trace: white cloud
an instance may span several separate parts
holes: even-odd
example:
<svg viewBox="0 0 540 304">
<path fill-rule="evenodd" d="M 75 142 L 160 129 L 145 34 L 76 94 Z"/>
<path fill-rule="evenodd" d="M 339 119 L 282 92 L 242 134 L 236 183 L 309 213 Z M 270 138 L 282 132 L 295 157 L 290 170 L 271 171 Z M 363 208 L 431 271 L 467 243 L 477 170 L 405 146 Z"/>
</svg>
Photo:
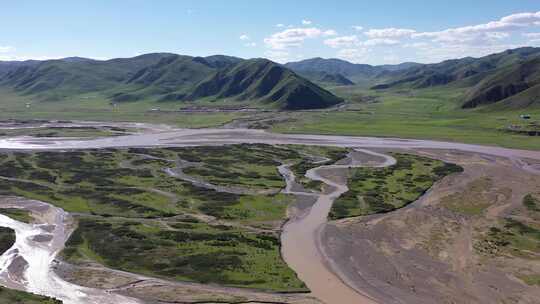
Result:
<svg viewBox="0 0 540 304">
<path fill-rule="evenodd" d="M 436 42 L 468 42 L 472 41 L 481 42 L 484 40 L 496 37 L 502 37 L 509 32 L 532 26 L 538 26 L 540 19 L 540 12 L 534 13 L 523 13 L 515 14 L 504 17 L 499 20 L 481 24 L 448 29 L 441 31 L 416 33 L 411 36 L 414 38 L 429 38 Z"/>
<path fill-rule="evenodd" d="M 55 60 L 70 57 L 68 56 L 54 56 L 34 55 L 36 56 L 30 55 L 0 55 L 0 61 L 16 61 L 37 60 L 41 61 L 46 60 Z M 102 60 L 98 58 L 94 58 L 92 59 L 100 60 Z M 111 58 L 106 58 L 109 59 Z"/>
<path fill-rule="evenodd" d="M 414 43 L 407 43 L 403 45 L 403 47 L 412 48 L 425 48 L 430 46 L 432 44 L 425 42 L 416 42 Z"/>
<path fill-rule="evenodd" d="M 305 25 L 311 25 L 312 23 L 312 21 L 308 20 L 302 20 L 302 24 Z"/>
<path fill-rule="evenodd" d="M 540 42 L 540 33 L 524 33 L 522 34 L 529 42 L 533 43 L 537 43 Z"/>
<path fill-rule="evenodd" d="M 351 48 L 357 46 L 371 46 L 394 45 L 399 44 L 399 40 L 377 38 L 375 39 L 370 39 L 363 42 L 359 40 L 355 34 L 350 36 L 342 36 L 330 39 L 324 40 L 324 44 L 333 48 Z"/>
<path fill-rule="evenodd" d="M 511 36 L 510 35 L 509 33 L 501 32 L 490 32 L 485 34 L 488 39 L 497 40 L 502 40 L 507 38 Z"/>
<path fill-rule="evenodd" d="M 265 52 L 265 56 L 269 59 L 273 61 L 281 63 L 285 63 L 289 61 L 290 56 L 289 52 L 285 51 L 280 51 L 270 50 Z"/>
<path fill-rule="evenodd" d="M 281 23 L 277 24 L 276 23 L 276 27 L 281 28 L 285 27 L 285 25 Z"/>
<path fill-rule="evenodd" d="M 386 28 L 382 29 L 371 29 L 363 33 L 367 36 L 374 39 L 377 38 L 396 38 L 409 37 L 414 34 L 416 33 L 416 31 L 411 29 L 391 28 Z"/>
<path fill-rule="evenodd" d="M 334 30 L 327 30 L 323 32 L 323 36 L 333 36 L 337 35 L 337 32 Z"/>
<path fill-rule="evenodd" d="M 257 45 L 257 43 L 253 42 L 247 42 L 249 43 L 245 43 L 244 46 L 249 47 L 256 47 Z"/>
<path fill-rule="evenodd" d="M 324 31 L 318 28 L 291 28 L 283 31 L 272 34 L 271 36 L 264 39 L 264 43 L 270 48 L 276 50 L 282 50 L 293 47 L 297 47 L 301 46 L 306 39 L 309 39 L 327 36 L 331 36 L 337 33 L 333 30 L 328 30 Z"/>
<path fill-rule="evenodd" d="M 367 56 L 369 52 L 369 49 L 365 48 L 348 48 L 346 49 L 342 49 L 338 51 L 337 56 L 338 58 L 349 61 L 355 63 L 362 63 L 366 61 Z"/>
<path fill-rule="evenodd" d="M 250 37 L 248 35 L 244 34 L 243 34 L 238 38 L 241 40 L 245 40 L 243 41 L 250 40 Z"/>
<path fill-rule="evenodd" d="M 0 53 L 7 53 L 14 52 L 16 49 L 14 47 L 10 46 L 0 46 Z"/>
<path fill-rule="evenodd" d="M 343 36 L 330 39 L 324 40 L 324 44 L 329 46 L 333 48 L 341 48 L 345 47 L 349 48 L 359 44 L 358 36 L 354 35 L 350 35 L 352 36 Z"/>
<path fill-rule="evenodd" d="M 399 41 L 391 39 L 384 39 L 379 38 L 375 39 L 371 39 L 364 42 L 363 41 L 363 45 L 368 46 L 390 45 L 394 45 L 399 44 Z"/>
<path fill-rule="evenodd" d="M 500 22 L 504 23 L 508 23 L 511 24 L 511 23 L 524 25 L 528 25 L 532 23 L 539 22 L 540 20 L 540 11 L 538 12 L 532 12 L 520 13 L 511 15 L 501 18 Z"/>
<path fill-rule="evenodd" d="M 295 53 L 302 49 L 293 51 L 292 48 L 303 46 L 307 39 L 311 39 L 336 50 L 337 57 L 354 62 L 371 63 L 383 63 L 405 61 L 414 61 L 427 63 L 468 56 L 479 57 L 513 48 L 525 46 L 540 46 L 540 11 L 509 15 L 496 20 L 482 23 L 443 29 L 436 31 L 423 31 L 417 28 L 399 28 L 393 27 L 369 28 L 365 29 L 359 25 L 349 27 L 350 34 L 338 36 L 337 31 L 320 29 L 315 26 L 288 27 L 284 24 L 282 29 L 263 40 L 265 44 L 271 51 L 282 51 L 273 55 L 276 61 L 282 62 L 295 58 Z"/>
<path fill-rule="evenodd" d="M 401 63 L 400 60 L 399 56 L 398 56 L 394 54 L 391 54 L 383 56 L 383 62 L 386 64 L 397 64 Z"/>
<path fill-rule="evenodd" d="M 525 33 L 521 34 L 525 37 L 530 38 L 540 38 L 540 32 L 536 33 Z"/>
<path fill-rule="evenodd" d="M 415 52 L 416 57 L 414 61 L 426 63 L 440 62 L 440 61 L 471 56 L 472 57 L 480 57 L 495 53 L 498 53 L 510 49 L 511 49 L 527 46 L 524 44 L 489 43 L 476 45 L 464 43 L 444 43 L 440 44 L 432 43 L 428 43 L 417 48 Z"/>
</svg>

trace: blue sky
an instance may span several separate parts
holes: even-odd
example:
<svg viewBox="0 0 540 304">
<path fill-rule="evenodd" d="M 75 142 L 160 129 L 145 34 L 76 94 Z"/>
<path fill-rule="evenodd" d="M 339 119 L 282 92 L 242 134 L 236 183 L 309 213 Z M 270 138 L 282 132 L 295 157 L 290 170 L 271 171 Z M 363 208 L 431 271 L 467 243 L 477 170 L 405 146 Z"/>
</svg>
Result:
<svg viewBox="0 0 540 304">
<path fill-rule="evenodd" d="M 0 12 L 0 60 L 42 59 L 77 56 L 105 59 L 119 57 L 130 57 L 147 52 L 170 52 L 189 55 L 225 54 L 247 58 L 264 57 L 281 62 L 316 57 L 336 57 L 359 63 L 380 64 L 409 61 L 426 62 L 437 62 L 445 59 L 468 56 L 480 56 L 519 46 L 540 46 L 540 0 L 476 0 L 432 1 L 416 0 L 399 1 L 377 0 L 318 1 L 292 0 L 285 1 L 245 0 L 213 1 L 209 0 L 187 1 L 161 0 L 60 0 L 42 1 L 42 0 L 3 1 Z"/>
</svg>

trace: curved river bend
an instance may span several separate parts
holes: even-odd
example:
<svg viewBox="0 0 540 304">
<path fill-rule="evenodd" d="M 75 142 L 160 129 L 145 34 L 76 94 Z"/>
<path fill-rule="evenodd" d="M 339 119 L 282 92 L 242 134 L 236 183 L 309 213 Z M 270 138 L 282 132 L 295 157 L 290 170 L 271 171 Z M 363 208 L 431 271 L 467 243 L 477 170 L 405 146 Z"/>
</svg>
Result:
<svg viewBox="0 0 540 304">
<path fill-rule="evenodd" d="M 375 302 L 366 295 L 362 295 L 344 283 L 329 269 L 320 245 L 321 239 L 321 230 L 326 222 L 334 200 L 349 190 L 346 186 L 323 177 L 324 170 L 345 169 L 353 167 L 361 167 L 362 164 L 353 163 L 349 165 L 335 165 L 323 166 L 309 170 L 306 175 L 310 179 L 323 182 L 329 187 L 331 191 L 317 195 L 317 201 L 306 216 L 293 219 L 285 225 L 282 237 L 282 251 L 284 259 L 290 267 L 296 271 L 299 277 L 308 287 L 314 296 L 326 303 L 355 304 L 371 304 Z M 386 155 L 364 150 L 356 150 L 364 153 L 379 157 L 385 161 L 374 167 L 384 167 L 394 165 L 396 160 Z M 294 177 L 291 172 L 284 172 L 287 182 L 287 187 L 285 193 L 300 194 L 290 191 Z M 281 171 L 284 171 L 282 166 Z"/>
<path fill-rule="evenodd" d="M 459 150 L 509 158 L 515 165 L 536 173 L 540 172 L 538 167 L 530 166 L 524 159 L 540 160 L 540 152 L 434 141 L 385 138 L 309 135 L 273 134 L 258 130 L 236 129 L 209 129 L 187 130 L 180 129 L 150 134 L 142 134 L 85 140 L 71 139 L 32 138 L 26 137 L 6 139 L 0 139 L 0 149 L 19 150 L 54 150 L 141 147 L 217 145 L 246 143 L 289 144 L 373 148 L 388 148 L 403 149 L 418 148 Z M 40 202 L 32 202 L 44 208 L 49 208 L 47 220 L 39 224 L 28 225 L 0 215 L 0 226 L 10 227 L 16 231 L 17 241 L 13 247 L 0 257 L 0 283 L 11 288 L 25 289 L 40 294 L 54 297 L 64 300 L 66 304 L 88 304 L 139 303 L 138 301 L 103 291 L 80 287 L 66 282 L 59 278 L 52 269 L 54 258 L 63 247 L 69 235 L 68 222 L 69 215 L 62 210 Z M 326 221 L 333 201 L 347 190 L 345 186 L 324 177 L 322 171 L 362 165 L 354 164 L 343 166 L 339 165 L 318 167 L 307 172 L 307 176 L 312 179 L 321 181 L 330 187 L 331 191 L 318 195 L 316 203 L 306 216 L 292 220 L 285 226 L 282 237 L 284 259 L 293 268 L 312 291 L 314 296 L 327 303 L 353 304 L 374 303 L 370 298 L 354 290 L 344 283 L 330 270 L 322 252 L 319 250 L 320 230 Z M 11 273 L 8 266 L 17 260 L 20 256 L 29 263 L 22 279 Z M 363 150 L 362 152 L 382 157 L 386 160 L 379 166 L 387 166 L 392 164 L 394 160 L 384 155 Z M 289 183 L 286 192 L 291 190 L 292 174 L 280 168 Z M 52 235 L 49 240 L 36 239 L 36 235 Z"/>
</svg>

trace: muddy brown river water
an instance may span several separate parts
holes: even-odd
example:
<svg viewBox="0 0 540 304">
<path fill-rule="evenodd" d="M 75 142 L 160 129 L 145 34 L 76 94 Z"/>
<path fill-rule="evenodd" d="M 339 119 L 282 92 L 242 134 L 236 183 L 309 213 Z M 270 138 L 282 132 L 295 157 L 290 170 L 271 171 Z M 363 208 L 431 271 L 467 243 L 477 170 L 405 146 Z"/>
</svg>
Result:
<svg viewBox="0 0 540 304">
<path fill-rule="evenodd" d="M 316 145 L 367 148 L 381 148 L 404 149 L 426 148 L 473 152 L 509 158 L 514 164 L 531 172 L 540 173 L 540 168 L 527 164 L 526 159 L 540 161 L 540 152 L 465 144 L 420 140 L 410 140 L 391 138 L 354 137 L 340 136 L 274 134 L 259 130 L 237 129 L 202 129 L 194 130 L 178 129 L 107 138 L 90 139 L 44 138 L 33 138 L 25 137 L 0 139 L 0 149 L 9 150 L 57 150 L 137 147 L 182 146 L 217 145 L 247 143 Z M 334 200 L 348 190 L 345 186 L 322 176 L 321 170 L 342 169 L 363 164 L 354 163 L 347 165 L 338 165 L 315 168 L 306 173 L 309 178 L 321 181 L 329 186 L 332 190 L 319 195 L 316 202 L 307 215 L 290 221 L 284 228 L 282 239 L 283 244 L 282 251 L 285 260 L 312 291 L 313 295 L 328 304 L 349 304 L 376 303 L 369 296 L 350 287 L 331 269 L 331 261 L 327 261 L 320 245 L 320 231 L 326 222 L 328 214 Z M 56 285 L 43 283 L 43 278 L 48 275 L 51 282 L 59 282 L 51 268 L 54 257 L 65 241 L 65 237 L 60 240 L 59 247 L 49 251 L 48 256 L 40 260 L 41 272 L 26 271 L 27 281 L 18 282 L 26 289 L 45 295 L 55 296 L 66 301 L 66 304 L 108 303 L 99 301 L 101 294 L 97 291 L 71 286 L 66 282 L 60 282 Z M 17 248 L 26 248 L 26 258 L 31 259 L 35 251 L 43 250 L 41 245 L 22 240 L 34 227 L 26 227 L 0 216 L 0 226 L 17 228 Z M 388 166 L 393 164 L 393 159 L 385 155 L 363 150 L 361 151 L 383 159 L 377 166 Z M 9 277 L 9 273 L 5 273 L 10 260 L 8 255 L 13 253 L 12 249 L 1 257 L 0 262 L 4 277 Z M 115 303 L 137 303 L 134 299 L 120 298 Z M 58 293 L 59 287 L 74 291 L 67 295 Z M 38 282 L 39 288 L 34 285 L 29 282 Z M 292 188 L 288 184 L 287 191 Z M 56 226 L 64 223 L 56 222 Z"/>
</svg>

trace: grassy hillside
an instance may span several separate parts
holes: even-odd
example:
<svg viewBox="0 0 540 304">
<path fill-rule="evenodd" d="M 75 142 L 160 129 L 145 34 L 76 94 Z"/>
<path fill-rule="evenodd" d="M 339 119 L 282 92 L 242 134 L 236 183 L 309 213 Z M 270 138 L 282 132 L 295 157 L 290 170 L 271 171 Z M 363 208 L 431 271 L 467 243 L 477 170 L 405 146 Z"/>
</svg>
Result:
<svg viewBox="0 0 540 304">
<path fill-rule="evenodd" d="M 467 100 L 463 105 L 464 108 L 473 108 L 482 105 L 495 103 L 509 98 L 519 94 L 521 95 L 505 102 L 513 108 L 526 107 L 538 102 L 529 96 L 528 90 L 540 84 L 540 56 L 536 58 L 502 68 L 483 80 L 471 89 L 467 96 Z M 536 89 L 534 89 L 530 92 L 535 95 Z"/>
<path fill-rule="evenodd" d="M 263 107 L 268 103 L 272 103 L 271 107 L 294 109 L 306 109 L 328 107 L 340 102 L 339 98 L 282 66 L 263 59 L 245 60 L 234 57 L 220 55 L 205 57 L 195 57 L 161 53 L 156 53 L 131 58 L 102 61 L 80 58 L 69 58 L 57 60 L 22 62 L 0 62 L 0 88 L 17 95 L 24 96 L 33 103 L 48 102 L 72 101 L 82 95 L 88 99 L 102 98 L 111 103 L 120 103 L 154 101 L 183 103 L 187 101 L 196 101 L 211 96 L 215 99 L 236 100 L 245 100 L 247 105 Z"/>
<path fill-rule="evenodd" d="M 32 95 L 41 100 L 56 100 L 70 97 L 76 94 L 108 90 L 130 78 L 135 73 L 146 66 L 157 63 L 162 57 L 170 55 L 164 54 L 149 54 L 127 59 L 115 59 L 107 61 L 99 61 L 87 59 L 73 60 L 54 60 L 39 62 L 20 66 L 5 73 L 0 79 L 0 86 L 11 88 L 22 95 Z"/>
<path fill-rule="evenodd" d="M 382 68 L 364 64 L 355 64 L 339 59 L 332 59 L 314 58 L 296 62 L 291 62 L 286 64 L 285 66 L 300 73 L 319 72 L 323 72 L 333 74 L 340 74 L 346 77 L 355 78 L 367 78 L 372 77 L 384 70 Z"/>
<path fill-rule="evenodd" d="M 329 107 L 343 101 L 334 95 L 301 77 L 280 65 L 264 59 L 254 59 L 241 62 L 229 70 L 222 70 L 199 84 L 187 98 L 193 100 L 210 97 L 216 99 L 255 100 L 281 108 L 291 110 L 321 108 Z"/>
<path fill-rule="evenodd" d="M 354 85 L 354 82 L 349 79 L 341 74 L 334 74 L 325 72 L 311 71 L 306 71 L 304 72 L 298 72 L 301 76 L 306 78 L 322 86 L 345 86 Z"/>
<path fill-rule="evenodd" d="M 391 79 L 373 87 L 377 89 L 384 89 L 393 87 L 404 86 L 410 88 L 423 88 L 444 85 L 457 81 L 479 75 L 483 77 L 489 76 L 489 72 L 509 66 L 518 64 L 535 57 L 540 54 L 540 48 L 520 48 L 479 58 L 475 58 L 469 57 L 444 61 L 440 63 L 423 65 L 397 71 L 387 75 Z"/>
<path fill-rule="evenodd" d="M 372 87 L 376 90 L 399 89 L 418 89 L 441 86 L 458 86 L 468 88 L 468 94 L 464 95 L 461 101 L 463 108 L 473 108 L 498 102 L 520 93 L 538 84 L 538 59 L 540 55 L 540 48 L 527 47 L 507 51 L 479 58 L 465 58 L 445 61 L 437 64 L 431 64 L 413 67 L 399 71 L 387 72 L 384 77 L 377 79 L 378 84 Z M 515 108 L 528 104 L 521 101 L 511 101 L 517 103 Z"/>
</svg>

